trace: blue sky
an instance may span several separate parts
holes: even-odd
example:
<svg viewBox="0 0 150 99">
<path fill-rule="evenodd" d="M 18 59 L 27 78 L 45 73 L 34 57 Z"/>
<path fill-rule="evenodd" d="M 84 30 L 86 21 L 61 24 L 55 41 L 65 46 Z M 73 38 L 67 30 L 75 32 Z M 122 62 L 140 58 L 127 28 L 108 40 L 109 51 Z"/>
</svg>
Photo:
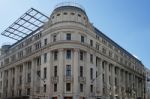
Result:
<svg viewBox="0 0 150 99">
<path fill-rule="evenodd" d="M 99 29 L 113 40 L 116 42 L 132 54 L 137 56 L 143 63 L 145 66 L 150 68 L 150 38 L 150 0 L 0 0 L 0 32 L 2 32 L 18 18 L 25 12 L 32 7 L 40 11 L 49 16 L 54 8 L 56 4 L 60 3 L 61 2 L 68 1 L 66 2 L 74 1 L 80 4 L 84 7 L 89 18 L 91 22 L 92 23 Z M 10 39 L 0 35 L 0 46 L 4 44 L 11 43 L 15 42 L 14 41 Z"/>
</svg>

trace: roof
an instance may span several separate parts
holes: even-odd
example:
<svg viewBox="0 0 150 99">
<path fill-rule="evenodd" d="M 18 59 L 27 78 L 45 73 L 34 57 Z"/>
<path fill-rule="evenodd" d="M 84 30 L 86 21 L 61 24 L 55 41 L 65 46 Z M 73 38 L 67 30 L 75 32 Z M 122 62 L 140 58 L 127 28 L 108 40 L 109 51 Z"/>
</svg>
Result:
<svg viewBox="0 0 150 99">
<path fill-rule="evenodd" d="M 33 8 L 30 9 L 25 13 L 11 25 L 5 30 L 1 33 L 4 36 L 8 37 L 17 41 L 18 41 L 24 38 L 32 33 L 41 27 L 45 22 L 46 21 L 50 18 L 48 17 L 37 10 Z"/>
<path fill-rule="evenodd" d="M 143 63 L 138 59 L 135 57 L 130 53 L 123 48 L 111 39 L 103 33 L 98 29 L 95 27 L 94 27 L 96 35 L 97 34 L 108 41 L 109 42 L 114 46 L 119 49 L 123 52 L 137 61 L 141 64 Z"/>
</svg>

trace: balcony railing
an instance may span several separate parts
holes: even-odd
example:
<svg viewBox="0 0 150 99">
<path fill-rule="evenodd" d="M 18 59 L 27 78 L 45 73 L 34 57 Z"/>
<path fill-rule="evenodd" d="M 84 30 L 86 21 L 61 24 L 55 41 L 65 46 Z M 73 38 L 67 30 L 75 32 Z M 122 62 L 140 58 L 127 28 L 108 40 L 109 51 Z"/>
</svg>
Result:
<svg viewBox="0 0 150 99">
<path fill-rule="evenodd" d="M 86 78 L 84 77 L 79 76 L 78 78 L 80 83 L 86 83 Z"/>
<path fill-rule="evenodd" d="M 51 77 L 52 84 L 53 83 L 58 83 L 59 79 L 59 77 L 57 75 L 56 77 L 55 76 Z"/>
<path fill-rule="evenodd" d="M 67 82 L 73 82 L 73 77 L 71 76 L 64 76 L 64 81 Z"/>
</svg>

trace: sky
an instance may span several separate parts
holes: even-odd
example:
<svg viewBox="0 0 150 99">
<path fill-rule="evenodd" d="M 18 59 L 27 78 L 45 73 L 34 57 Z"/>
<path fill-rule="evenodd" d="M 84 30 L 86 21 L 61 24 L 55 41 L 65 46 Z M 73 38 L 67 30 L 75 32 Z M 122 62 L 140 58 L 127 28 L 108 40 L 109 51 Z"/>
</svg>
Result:
<svg viewBox="0 0 150 99">
<path fill-rule="evenodd" d="M 47 15 L 48 16 L 50 16 L 56 5 L 62 2 L 75 2 L 80 4 L 84 7 L 87 14 L 91 23 L 95 26 L 106 35 L 109 37 L 125 49 L 142 61 L 142 62 L 146 67 L 150 68 L 150 5 L 150 0 L 0 0 L 0 33 L 1 33 L 16 20 L 29 9 L 32 7 Z M 13 44 L 15 41 L 1 35 L 0 36 L 0 46 L 4 45 L 5 44 Z"/>
</svg>

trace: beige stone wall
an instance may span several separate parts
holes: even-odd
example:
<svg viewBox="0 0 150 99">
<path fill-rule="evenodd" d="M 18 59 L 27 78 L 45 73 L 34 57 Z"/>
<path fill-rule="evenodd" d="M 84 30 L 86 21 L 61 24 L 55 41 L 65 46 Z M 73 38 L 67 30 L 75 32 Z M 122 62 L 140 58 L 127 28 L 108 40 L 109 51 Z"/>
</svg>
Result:
<svg viewBox="0 0 150 99">
<path fill-rule="evenodd" d="M 125 54 L 121 55 L 120 49 L 116 49 L 114 46 L 110 47 L 111 43 L 95 33 L 93 26 L 89 23 L 88 19 L 84 12 L 73 9 L 66 9 L 53 12 L 50 18 L 49 22 L 46 23 L 43 30 L 38 38 L 35 36 L 41 33 L 31 36 L 32 40 L 29 44 L 25 44 L 26 40 L 24 40 L 16 45 L 10 49 L 10 53 L 5 56 L 2 56 L 0 61 L 5 63 L 1 68 L 0 71 L 4 74 L 2 79 L 0 79 L 3 83 L 2 94 L 5 98 L 7 92 L 7 97 L 12 97 L 12 90 L 14 90 L 14 96 L 19 96 L 19 90 L 21 90 L 21 95 L 27 95 L 28 88 L 30 88 L 30 95 L 32 99 L 39 96 L 41 99 L 45 98 L 42 96 L 49 97 L 57 97 L 61 99 L 66 96 L 71 96 L 75 99 L 79 99 L 79 97 L 84 97 L 88 99 L 94 99 L 100 96 L 108 97 L 112 96 L 113 97 L 118 96 L 122 99 L 127 99 L 135 97 L 143 97 L 143 86 L 144 84 L 143 77 L 144 67 L 140 64 L 134 59 L 130 58 Z M 17 58 L 18 56 L 18 52 L 23 51 L 23 55 L 15 60 L 8 63 L 3 62 L 5 59 L 15 54 Z M 66 76 L 66 65 L 71 65 L 71 75 L 68 79 Z M 71 59 L 66 59 L 66 52 L 68 49 L 71 50 Z M 68 93 L 66 90 L 66 83 L 71 83 L 71 89 Z M 58 71 L 57 77 L 54 77 L 54 66 L 57 66 Z M 66 36 L 67 32 L 71 34 L 71 40 L 66 40 Z M 83 61 L 80 60 L 80 51 L 84 51 Z M 83 66 L 83 77 L 80 77 L 80 66 Z M 54 60 L 54 53 L 56 50 L 58 53 L 57 60 Z M 91 67 L 93 70 L 93 79 L 90 78 L 90 71 Z M 32 49 L 30 53 L 25 50 L 32 45 Z M 47 53 L 47 60 L 44 64 L 44 54 Z M 28 72 L 31 76 L 31 82 L 28 82 Z M 80 92 L 80 84 L 83 84 L 83 92 Z M 58 91 L 54 92 L 54 84 L 57 84 L 57 90 Z M 12 80 L 13 76 L 15 80 L 14 86 L 12 88 Z M 44 67 L 47 71 L 45 80 L 44 77 Z M 18 45 L 22 43 L 25 45 L 18 49 Z M 31 67 L 29 70 L 27 62 L 31 62 Z M 84 43 L 81 42 L 81 36 L 84 36 Z M 93 62 L 90 62 L 90 56 L 93 55 Z M 38 64 L 38 58 L 41 58 L 41 64 Z M 90 91 L 90 86 L 93 85 L 93 92 Z M 12 68 L 16 69 L 15 70 L 15 74 L 12 74 Z M 93 40 L 93 46 L 90 45 L 90 40 Z M 40 77 L 36 74 L 40 70 Z M 44 85 L 46 85 L 46 92 L 44 92 Z M 22 83 L 19 86 L 20 76 Z M 45 44 L 45 39 L 47 39 L 47 44 Z M 100 47 L 96 49 L 96 44 Z M 123 62 L 119 61 L 122 57 Z M 108 54 L 112 51 L 112 55 Z M 9 85 L 5 85 L 7 81 Z M 57 41 L 53 41 L 56 34 L 55 40 Z M 12 51 L 14 47 L 16 50 Z M 22 66 L 22 70 L 20 71 L 21 66 Z M 41 44 L 37 44 L 39 41 Z M 105 47 L 106 53 L 104 50 Z"/>
</svg>

